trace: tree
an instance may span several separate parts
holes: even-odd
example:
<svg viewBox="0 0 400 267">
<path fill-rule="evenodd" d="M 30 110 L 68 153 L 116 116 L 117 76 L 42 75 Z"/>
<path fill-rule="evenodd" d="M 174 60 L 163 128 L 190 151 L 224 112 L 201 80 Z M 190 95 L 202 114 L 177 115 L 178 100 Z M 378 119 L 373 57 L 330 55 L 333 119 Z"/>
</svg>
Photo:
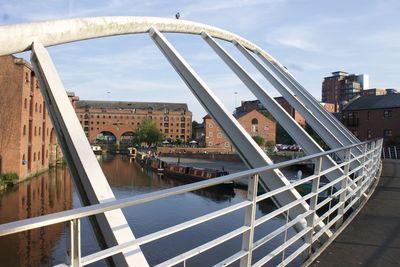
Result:
<svg viewBox="0 0 400 267">
<path fill-rule="evenodd" d="M 276 143 L 280 144 L 284 144 L 293 145 L 295 142 L 291 137 L 279 123 L 277 123 L 276 128 Z"/>
<path fill-rule="evenodd" d="M 264 143 L 264 139 L 260 136 L 253 136 L 254 141 L 260 146 L 262 146 Z"/>
<path fill-rule="evenodd" d="M 195 119 L 192 123 L 192 139 L 195 139 L 196 137 L 196 128 L 199 124 Z"/>
<path fill-rule="evenodd" d="M 147 118 L 141 123 L 141 124 L 135 132 L 139 142 L 144 142 L 148 144 L 150 146 L 159 142 L 162 140 L 163 134 L 157 128 L 155 124 L 151 119 Z"/>
</svg>

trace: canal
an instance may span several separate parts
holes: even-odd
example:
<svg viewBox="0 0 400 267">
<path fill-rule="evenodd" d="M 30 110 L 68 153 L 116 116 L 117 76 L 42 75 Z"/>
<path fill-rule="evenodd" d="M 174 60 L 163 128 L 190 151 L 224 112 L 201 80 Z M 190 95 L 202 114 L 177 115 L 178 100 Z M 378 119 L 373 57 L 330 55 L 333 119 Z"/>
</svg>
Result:
<svg viewBox="0 0 400 267">
<path fill-rule="evenodd" d="M 246 197 L 246 190 L 237 188 L 232 189 L 210 188 L 180 195 L 124 209 L 122 209 L 135 235 L 139 237 L 228 206 L 243 201 Z M 74 208 L 82 206 L 67 168 L 59 167 L 23 183 L 0 195 L 0 224 Z M 51 226 L 0 238 L 0 266 L 50 266 L 58 264 L 64 261 L 67 236 L 65 224 Z M 242 225 L 244 220 L 244 211 L 241 210 L 173 235 L 145 245 L 141 247 L 150 265 L 154 265 L 222 235 Z M 119 199 L 181 185 L 181 181 L 162 176 L 142 168 L 133 160 L 127 157 L 119 155 L 99 156 L 99 161 L 117 199 Z M 238 237 L 198 256 L 188 261 L 186 266 L 210 266 L 239 251 L 241 247 L 241 237 Z M 82 223 L 82 256 L 99 250 L 96 240 L 89 221 L 85 219 Z M 283 217 L 278 217 L 257 228 L 255 233 L 256 238 L 266 234 L 283 225 L 287 220 Z M 284 236 L 280 235 L 258 249 L 254 256 L 256 260 L 266 253 L 272 250 L 281 243 Z M 276 209 L 271 202 L 265 201 L 258 205 L 257 217 Z M 105 266 L 106 262 L 99 262 L 90 266 Z M 276 263 L 283 255 L 277 255 Z M 291 236 L 294 232 L 288 231 L 287 236 Z M 237 162 L 231 165 L 238 168 Z"/>
</svg>

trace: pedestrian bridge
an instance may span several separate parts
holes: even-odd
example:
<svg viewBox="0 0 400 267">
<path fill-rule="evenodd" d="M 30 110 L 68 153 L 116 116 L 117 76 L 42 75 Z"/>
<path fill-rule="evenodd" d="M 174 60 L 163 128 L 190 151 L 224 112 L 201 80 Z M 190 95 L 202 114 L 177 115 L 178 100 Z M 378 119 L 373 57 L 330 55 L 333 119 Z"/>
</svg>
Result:
<svg viewBox="0 0 400 267">
<path fill-rule="evenodd" d="M 214 265 L 223 266 L 238 263 L 242 266 L 285 265 L 291 264 L 298 265 L 331 242 L 352 217 L 361 209 L 373 191 L 380 173 L 382 140 L 360 141 L 318 103 L 279 62 L 262 49 L 251 42 L 237 35 L 211 26 L 187 21 L 144 17 L 103 17 L 53 21 L 3 26 L 0 27 L 0 56 L 30 50 L 32 64 L 66 160 L 85 207 L 0 225 L 0 236 L 8 235 L 58 223 L 69 224 L 70 233 L 65 265 L 78 266 L 91 264 L 103 259 L 110 259 L 118 266 L 147 266 L 146 256 L 141 249 L 143 245 L 239 210 L 244 210 L 243 224 L 238 228 L 159 264 L 159 266 L 171 266 L 187 262 L 191 258 L 235 238 L 241 238 L 241 248 L 235 253 Z M 217 178 L 119 200 L 116 199 L 91 149 L 46 47 L 94 38 L 137 33 L 148 34 L 197 99 L 217 123 L 250 170 Z M 222 102 L 165 37 L 164 32 L 199 35 L 229 67 L 303 149 L 307 156 L 300 159 L 274 164 L 224 106 Z M 212 186 L 239 179 L 248 179 L 248 191 L 246 200 L 159 231 L 138 238 L 134 236 L 135 229 L 130 228 L 121 209 Z M 220 45 L 221 41 L 229 42 L 240 51 L 271 84 L 306 120 L 331 149 L 325 152 L 244 68 Z M 91 216 L 102 250 L 88 255 L 81 255 L 80 220 Z M 298 181 L 290 181 L 279 169 L 297 164 L 311 160 L 314 164 L 314 173 Z M 284 216 L 286 223 L 269 233 L 257 233 L 257 228 L 278 216 Z M 262 216 L 256 216 L 257 207 L 264 201 L 273 201 L 278 208 Z M 308 187 L 306 193 L 300 194 L 298 189 Z M 163 220 L 155 214 L 154 220 Z"/>
</svg>

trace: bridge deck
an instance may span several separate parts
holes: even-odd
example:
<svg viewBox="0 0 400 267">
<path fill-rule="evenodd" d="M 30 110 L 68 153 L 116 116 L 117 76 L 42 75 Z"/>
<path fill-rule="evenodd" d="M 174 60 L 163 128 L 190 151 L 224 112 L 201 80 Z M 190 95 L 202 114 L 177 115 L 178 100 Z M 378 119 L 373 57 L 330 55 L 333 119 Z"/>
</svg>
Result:
<svg viewBox="0 0 400 267">
<path fill-rule="evenodd" d="M 400 266 L 400 161 L 385 160 L 383 164 L 383 172 L 379 183 L 373 195 L 362 210 L 350 224 L 322 254 L 312 262 L 310 266 L 386 266 Z"/>
</svg>

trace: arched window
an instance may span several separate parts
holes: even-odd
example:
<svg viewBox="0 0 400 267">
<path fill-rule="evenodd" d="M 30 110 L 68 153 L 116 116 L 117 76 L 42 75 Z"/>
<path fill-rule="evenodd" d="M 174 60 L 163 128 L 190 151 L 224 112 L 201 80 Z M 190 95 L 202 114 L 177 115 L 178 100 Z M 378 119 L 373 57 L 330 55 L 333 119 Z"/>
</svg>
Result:
<svg viewBox="0 0 400 267">
<path fill-rule="evenodd" d="M 257 133 L 258 131 L 258 120 L 255 118 L 253 118 L 251 122 L 252 126 L 251 124 L 251 132 L 253 133 Z"/>
<path fill-rule="evenodd" d="M 36 102 L 35 104 L 35 112 L 39 111 L 38 110 L 38 106 Z"/>
<path fill-rule="evenodd" d="M 26 110 L 27 106 L 27 98 L 25 98 L 24 101 L 24 107 Z"/>
</svg>

